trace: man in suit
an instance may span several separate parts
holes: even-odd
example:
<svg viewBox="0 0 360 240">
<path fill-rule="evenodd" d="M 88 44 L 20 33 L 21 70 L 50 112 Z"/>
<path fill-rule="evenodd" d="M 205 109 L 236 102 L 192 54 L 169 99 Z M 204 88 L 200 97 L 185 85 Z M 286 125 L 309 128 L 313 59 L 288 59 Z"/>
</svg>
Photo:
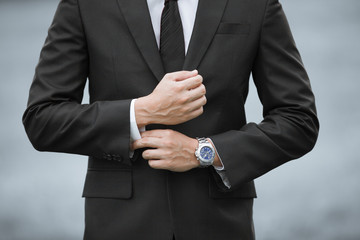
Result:
<svg viewBox="0 0 360 240">
<path fill-rule="evenodd" d="M 40 56 L 23 120 L 28 136 L 37 150 L 79 154 L 89 156 L 88 169 L 83 195 L 85 199 L 85 239 L 144 239 L 165 240 L 212 239 L 217 240 L 254 239 L 252 216 L 253 199 L 256 195 L 253 180 L 287 161 L 298 158 L 312 149 L 316 140 L 319 127 L 312 90 L 284 14 L 278 0 L 188 0 L 170 1 L 156 0 L 61 0 Z M 263 108 L 264 120 L 258 124 L 246 122 L 244 106 L 248 91 L 249 76 L 252 72 Z M 88 78 L 89 85 L 90 104 L 81 104 L 85 84 Z"/>
</svg>

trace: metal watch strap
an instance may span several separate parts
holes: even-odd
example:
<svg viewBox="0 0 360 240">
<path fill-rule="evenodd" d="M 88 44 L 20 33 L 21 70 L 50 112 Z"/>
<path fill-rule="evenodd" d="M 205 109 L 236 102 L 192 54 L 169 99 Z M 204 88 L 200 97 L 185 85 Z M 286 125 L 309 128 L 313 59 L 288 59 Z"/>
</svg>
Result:
<svg viewBox="0 0 360 240">
<path fill-rule="evenodd" d="M 196 137 L 196 139 L 197 139 L 199 143 L 209 143 L 209 142 L 206 138 L 202 137 L 200 138 Z"/>
</svg>

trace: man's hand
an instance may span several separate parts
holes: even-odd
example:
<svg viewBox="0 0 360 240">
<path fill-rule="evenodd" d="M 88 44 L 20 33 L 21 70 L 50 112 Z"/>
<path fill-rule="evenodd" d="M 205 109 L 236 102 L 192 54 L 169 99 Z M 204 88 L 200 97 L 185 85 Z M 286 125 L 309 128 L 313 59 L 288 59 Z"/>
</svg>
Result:
<svg viewBox="0 0 360 240">
<path fill-rule="evenodd" d="M 207 101 L 205 96 L 206 92 L 205 86 L 202 84 L 203 78 L 198 74 L 197 69 L 193 71 L 182 71 L 166 74 L 151 94 L 147 96 L 137 99 L 135 103 L 135 117 L 139 128 L 149 124 L 155 124 L 176 125 L 190 120 L 197 117 L 203 113 L 203 107 Z"/>
<path fill-rule="evenodd" d="M 143 151 L 143 158 L 148 160 L 149 166 L 155 169 L 164 169 L 176 172 L 184 172 L 190 170 L 199 166 L 199 162 L 195 156 L 195 150 L 198 145 L 198 141 L 195 139 L 186 136 L 178 132 L 171 130 L 152 130 L 141 133 L 142 138 L 138 140 L 133 142 L 132 147 L 133 151 L 140 148 L 153 148 Z"/>
</svg>

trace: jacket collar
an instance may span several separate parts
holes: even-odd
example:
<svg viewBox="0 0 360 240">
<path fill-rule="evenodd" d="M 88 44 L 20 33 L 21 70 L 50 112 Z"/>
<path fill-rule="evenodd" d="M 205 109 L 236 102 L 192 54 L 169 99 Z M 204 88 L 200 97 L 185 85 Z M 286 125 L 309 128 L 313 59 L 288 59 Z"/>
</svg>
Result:
<svg viewBox="0 0 360 240">
<path fill-rule="evenodd" d="M 117 0 L 121 11 L 129 27 L 129 29 L 141 53 L 149 67 L 157 79 L 160 81 L 165 74 L 155 37 L 152 25 L 149 11 L 146 0 Z M 184 64 L 183 70 L 192 70 L 198 68 L 199 65 L 206 52 L 213 38 L 222 17 L 226 4 L 228 0 L 199 0 L 195 23 Z"/>
</svg>

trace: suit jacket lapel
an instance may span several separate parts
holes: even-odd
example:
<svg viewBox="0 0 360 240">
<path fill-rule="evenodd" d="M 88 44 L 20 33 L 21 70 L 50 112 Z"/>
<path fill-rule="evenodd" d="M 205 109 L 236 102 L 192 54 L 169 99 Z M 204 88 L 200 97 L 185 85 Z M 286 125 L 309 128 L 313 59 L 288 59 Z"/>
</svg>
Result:
<svg viewBox="0 0 360 240">
<path fill-rule="evenodd" d="M 186 70 L 191 70 L 196 69 L 199 65 L 210 44 L 217 29 L 223 14 L 226 4 L 228 0 L 199 0 L 198 8 L 195 22 L 194 27 L 187 54 L 185 58 L 184 67 L 182 67 Z"/>
<path fill-rule="evenodd" d="M 160 81 L 164 75 L 164 71 L 160 55 L 158 49 L 156 41 L 146 0 L 117 0 L 121 11 L 129 27 L 129 29 L 137 45 L 149 67 L 157 79 Z"/>
</svg>

